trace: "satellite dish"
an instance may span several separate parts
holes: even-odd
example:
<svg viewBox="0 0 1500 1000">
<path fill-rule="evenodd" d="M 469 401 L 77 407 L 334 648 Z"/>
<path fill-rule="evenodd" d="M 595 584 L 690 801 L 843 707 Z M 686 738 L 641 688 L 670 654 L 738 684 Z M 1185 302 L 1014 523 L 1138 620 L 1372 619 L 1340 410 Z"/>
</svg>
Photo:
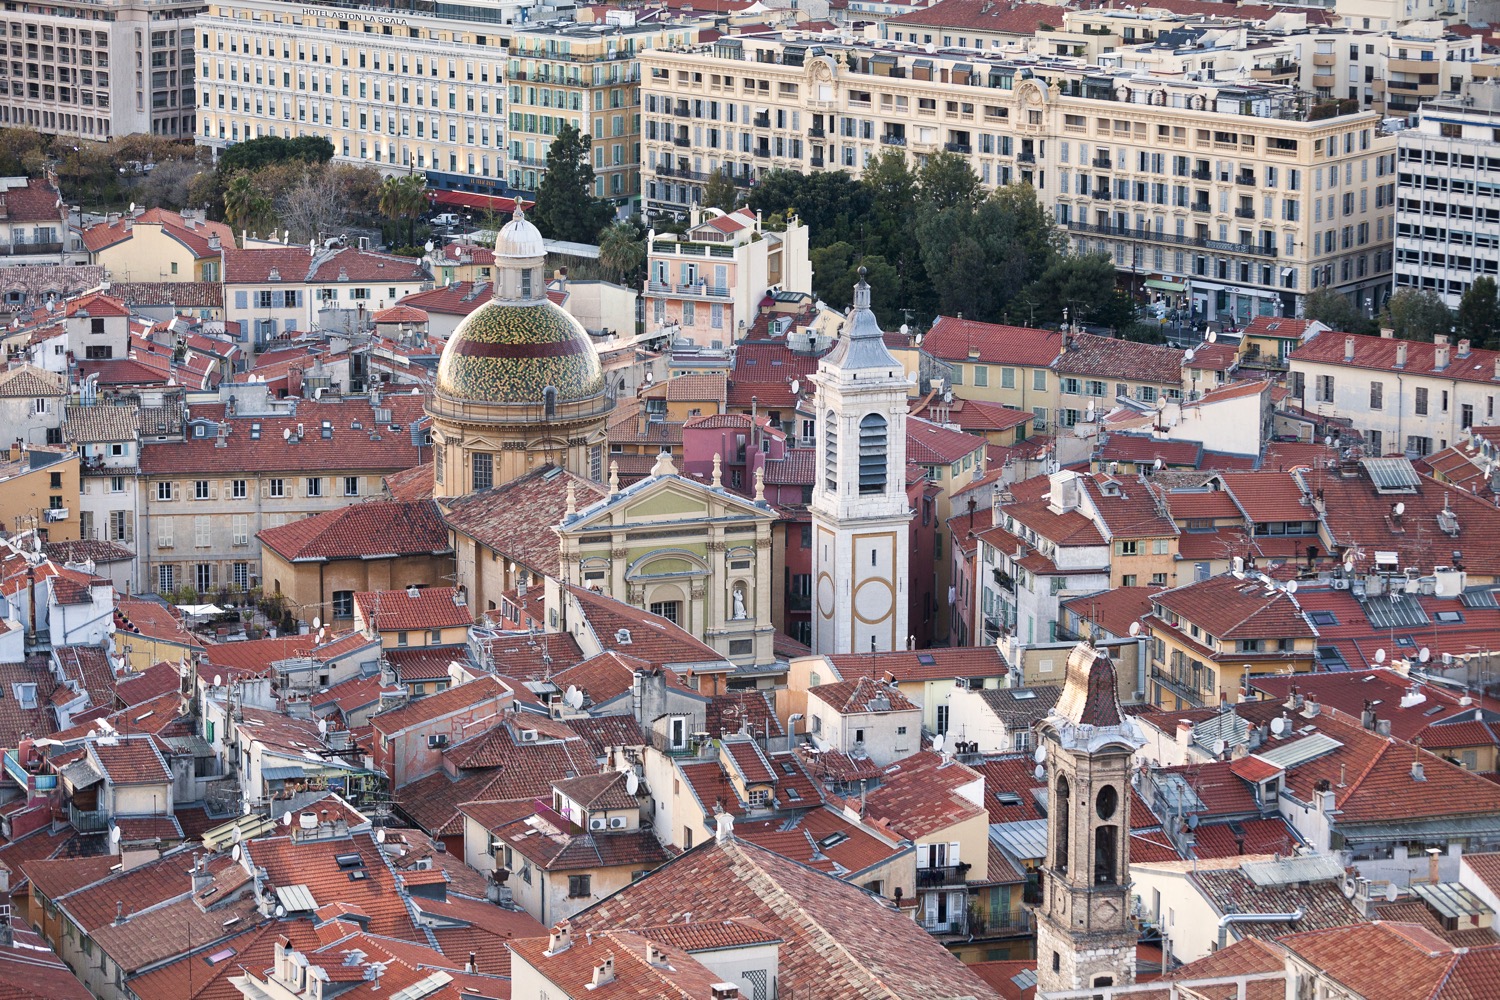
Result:
<svg viewBox="0 0 1500 1000">
<path fill-rule="evenodd" d="M 1277 736 L 1285 735 L 1288 723 L 1286 719 L 1278 717 L 1271 720 L 1270 727 L 1273 733 Z"/>
<path fill-rule="evenodd" d="M 1033 771 L 1034 776 L 1037 781 L 1045 781 L 1045 773 L 1046 773 L 1044 764 L 1037 764 Z"/>
<path fill-rule="evenodd" d="M 286 914 L 286 910 L 284 905 L 278 904 L 275 908 L 275 914 L 277 918 L 283 918 Z"/>
<path fill-rule="evenodd" d="M 425 249 L 429 254 L 435 249 L 435 245 L 433 241 L 430 240 L 425 243 Z"/>
<path fill-rule="evenodd" d="M 945 735 L 940 733 L 933 738 L 932 745 L 934 752 L 940 752 L 944 749 L 945 741 Z"/>
<path fill-rule="evenodd" d="M 1185 351 L 1184 358 L 1184 362 L 1191 362 L 1194 358 L 1194 350 L 1190 348 Z"/>
<path fill-rule="evenodd" d="M 315 616 L 312 622 L 312 627 L 316 630 L 321 628 L 322 623 L 320 617 Z"/>
<path fill-rule="evenodd" d="M 1043 746 L 1038 746 L 1033 755 L 1034 762 L 1040 764 L 1044 763 L 1046 759 L 1046 748 Z"/>
<path fill-rule="evenodd" d="M 796 396 L 800 394 L 800 380 L 793 379 L 790 384 L 790 390 L 793 395 Z"/>
<path fill-rule="evenodd" d="M 281 820 L 283 826 L 290 826 L 293 821 L 293 817 L 291 811 L 285 811 Z"/>
<path fill-rule="evenodd" d="M 222 679 L 221 675 L 216 674 L 213 680 L 213 686 L 217 688 L 222 686 Z"/>
<path fill-rule="evenodd" d="M 284 441 L 289 440 L 291 436 L 291 430 L 289 427 L 283 429 L 283 437 Z"/>
<path fill-rule="evenodd" d="M 1355 566 L 1352 556 L 1344 562 L 1343 566 L 1346 573 L 1353 573 Z"/>
<path fill-rule="evenodd" d="M 328 731 L 328 723 L 326 718 L 320 718 L 318 721 L 318 728 L 321 735 L 326 735 Z"/>
<path fill-rule="evenodd" d="M 248 800 L 243 803 L 243 814 L 247 816 L 251 814 L 252 810 L 252 805 Z"/>
<path fill-rule="evenodd" d="M 1397 502 L 1393 509 L 1393 513 L 1398 517 L 1402 516 L 1405 511 L 1405 506 L 1404 502 Z"/>
<path fill-rule="evenodd" d="M 576 709 L 581 702 L 581 694 L 576 686 L 569 685 L 564 694 L 564 700 L 566 704 Z"/>
<path fill-rule="evenodd" d="M 1299 587 L 1299 583 L 1295 580 L 1287 582 L 1285 589 L 1288 594 L 1295 594 Z"/>
<path fill-rule="evenodd" d="M 239 844 L 235 844 L 232 849 L 231 854 L 233 860 L 237 862 L 240 860 L 242 853 L 242 849 Z"/>
<path fill-rule="evenodd" d="M 1129 627 L 1129 632 L 1132 637 L 1138 637 L 1141 632 L 1141 623 L 1138 621 L 1133 621 Z"/>
<path fill-rule="evenodd" d="M 323 641 L 326 631 L 326 627 L 320 627 L 317 633 L 316 640 L 319 644 Z"/>
<path fill-rule="evenodd" d="M 136 211 L 137 206 L 136 203 L 132 201 L 129 205 L 129 212 L 133 215 Z"/>
<path fill-rule="evenodd" d="M 1430 660 L 1431 652 L 1429 648 L 1424 646 L 1419 650 L 1419 661 L 1425 664 Z"/>
<path fill-rule="evenodd" d="M 1221 756 L 1224 754 L 1228 747 L 1227 741 L 1222 738 L 1215 741 L 1214 749 L 1216 756 Z"/>
<path fill-rule="evenodd" d="M 1379 664 L 1384 663 L 1386 656 L 1386 650 L 1383 648 L 1379 648 L 1375 651 L 1374 658 L 1376 663 Z"/>
<path fill-rule="evenodd" d="M 1162 410 L 1166 408 L 1167 402 L 1166 397 L 1162 396 L 1157 398 L 1155 405 L 1156 410 Z"/>
<path fill-rule="evenodd" d="M 1434 584 L 1434 594 L 1437 596 L 1442 596 L 1445 592 L 1445 588 L 1443 583 L 1439 581 Z"/>
<path fill-rule="evenodd" d="M 626 786 L 627 792 L 630 796 L 635 796 L 639 789 L 639 777 L 632 771 L 627 774 Z"/>
<path fill-rule="evenodd" d="M 384 844 L 387 839 L 387 831 L 383 828 L 378 830 L 376 835 L 377 843 Z"/>
<path fill-rule="evenodd" d="M 1206 337 L 1207 342 L 1211 344 L 1216 342 L 1218 336 L 1216 331 L 1209 331 Z"/>
<path fill-rule="evenodd" d="M 1385 896 L 1386 900 L 1390 902 L 1396 901 L 1399 895 L 1399 891 L 1397 887 L 1394 883 L 1388 882 L 1386 887 Z"/>
<path fill-rule="evenodd" d="M 1153 460 L 1153 471 L 1160 471 L 1163 467 L 1163 460 L 1159 457 Z"/>
<path fill-rule="evenodd" d="M 1346 877 L 1342 884 L 1342 891 L 1345 897 L 1351 899 L 1355 896 L 1357 889 L 1357 884 L 1354 878 L 1350 877 Z"/>
<path fill-rule="evenodd" d="M 1198 814 L 1194 813 L 1187 818 L 1187 824 L 1190 830 L 1196 830 L 1200 823 L 1200 818 Z"/>
</svg>

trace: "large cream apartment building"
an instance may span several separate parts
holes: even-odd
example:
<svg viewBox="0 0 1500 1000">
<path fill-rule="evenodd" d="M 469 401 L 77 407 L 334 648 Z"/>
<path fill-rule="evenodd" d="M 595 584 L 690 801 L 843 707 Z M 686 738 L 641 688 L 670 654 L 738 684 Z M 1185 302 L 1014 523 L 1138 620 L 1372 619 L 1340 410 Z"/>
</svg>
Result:
<svg viewBox="0 0 1500 1000">
<path fill-rule="evenodd" d="M 1376 309 L 1390 287 L 1395 142 L 1376 113 L 1272 83 L 1162 79 L 1060 59 L 1010 58 L 893 43 L 848 45 L 832 37 L 725 37 L 708 46 L 642 53 L 644 109 L 643 191 L 648 209 L 682 212 L 697 197 L 708 172 L 725 170 L 745 186 L 767 169 L 845 169 L 856 175 L 883 148 L 902 148 L 916 161 L 944 149 L 967 157 L 985 186 L 1030 183 L 1080 249 L 1109 252 L 1119 268 L 1174 295 L 1191 297 L 1200 314 L 1215 318 L 1296 313 L 1305 294 L 1325 286 Z"/>
<path fill-rule="evenodd" d="M 54 135 L 103 141 L 115 136 L 138 133 L 185 137 L 193 134 L 194 98 L 193 19 L 205 8 L 201 0 L 61 0 L 45 4 L 8 3 L 0 14 L 0 126 L 23 127 Z"/>
</svg>

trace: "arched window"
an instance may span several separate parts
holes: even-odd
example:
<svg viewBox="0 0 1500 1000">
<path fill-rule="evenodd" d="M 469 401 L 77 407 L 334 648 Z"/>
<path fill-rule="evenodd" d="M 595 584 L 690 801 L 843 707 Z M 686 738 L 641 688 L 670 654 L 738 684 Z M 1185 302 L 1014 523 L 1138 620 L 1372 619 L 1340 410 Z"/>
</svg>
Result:
<svg viewBox="0 0 1500 1000">
<path fill-rule="evenodd" d="M 887 421 L 881 415 L 872 413 L 861 419 L 859 431 L 859 494 L 877 494 L 885 491 L 887 480 Z"/>
<path fill-rule="evenodd" d="M 543 392 L 544 414 L 546 418 L 553 418 L 556 414 L 557 389 L 549 385 L 544 388 Z"/>
<path fill-rule="evenodd" d="M 837 415 L 831 410 L 825 414 L 825 488 L 831 491 L 837 491 L 838 447 Z"/>
<path fill-rule="evenodd" d="M 1066 874 L 1068 867 L 1068 847 L 1071 829 L 1070 818 L 1070 785 L 1065 775 L 1059 775 L 1054 795 L 1056 802 L 1056 849 L 1054 861 L 1054 867 L 1059 874 Z"/>
</svg>

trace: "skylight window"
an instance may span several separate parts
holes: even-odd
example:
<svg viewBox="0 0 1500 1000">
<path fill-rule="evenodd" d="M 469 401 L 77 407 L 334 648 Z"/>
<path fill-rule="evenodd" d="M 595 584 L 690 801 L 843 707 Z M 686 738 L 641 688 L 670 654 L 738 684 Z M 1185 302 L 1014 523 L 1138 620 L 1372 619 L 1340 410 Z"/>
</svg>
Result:
<svg viewBox="0 0 1500 1000">
<path fill-rule="evenodd" d="M 225 948 L 205 956 L 205 961 L 211 965 L 216 965 L 228 960 L 236 954 L 236 950 L 232 948 Z"/>
<path fill-rule="evenodd" d="M 1027 689 L 1020 689 L 1013 692 L 1012 696 L 1014 700 L 1033 700 L 1037 697 L 1034 691 Z"/>
<path fill-rule="evenodd" d="M 931 666 L 935 665 L 935 659 L 933 655 L 929 653 L 918 653 L 917 658 L 919 664 L 926 666 Z"/>
<path fill-rule="evenodd" d="M 828 835 L 817 842 L 820 849 L 828 849 L 838 845 L 848 839 L 848 834 L 841 831 Z"/>
<path fill-rule="evenodd" d="M 1307 614 L 1312 625 L 1326 627 L 1337 626 L 1339 622 L 1333 611 L 1312 611 Z"/>
<path fill-rule="evenodd" d="M 1434 616 L 1437 623 L 1450 624 L 1463 623 L 1464 619 L 1462 612 L 1453 610 L 1437 611 Z"/>
</svg>

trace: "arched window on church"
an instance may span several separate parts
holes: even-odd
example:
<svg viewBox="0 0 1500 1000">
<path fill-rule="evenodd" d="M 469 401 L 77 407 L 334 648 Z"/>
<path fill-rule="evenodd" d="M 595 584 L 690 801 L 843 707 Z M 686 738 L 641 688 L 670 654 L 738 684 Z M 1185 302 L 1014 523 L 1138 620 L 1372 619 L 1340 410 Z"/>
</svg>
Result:
<svg viewBox="0 0 1500 1000">
<path fill-rule="evenodd" d="M 837 491 L 838 447 L 837 415 L 831 410 L 825 414 L 825 488 L 831 491 Z"/>
<path fill-rule="evenodd" d="M 549 419 L 555 417 L 556 413 L 557 391 L 555 387 L 549 385 L 543 389 L 544 416 Z"/>
<path fill-rule="evenodd" d="M 1065 775 L 1058 775 L 1055 793 L 1057 822 L 1054 828 L 1056 832 L 1056 849 L 1054 861 L 1054 867 L 1058 874 L 1066 874 L 1068 867 L 1068 846 L 1071 832 L 1070 815 L 1070 785 Z"/>
<path fill-rule="evenodd" d="M 1103 825 L 1096 828 L 1094 832 L 1095 841 L 1094 854 L 1094 884 L 1099 885 L 1115 885 L 1118 880 L 1117 862 L 1118 856 L 1118 827 L 1111 825 Z"/>
<path fill-rule="evenodd" d="M 860 425 L 859 456 L 859 494 L 877 494 L 885 491 L 887 480 L 887 422 L 880 414 L 871 413 L 862 418 Z"/>
</svg>

